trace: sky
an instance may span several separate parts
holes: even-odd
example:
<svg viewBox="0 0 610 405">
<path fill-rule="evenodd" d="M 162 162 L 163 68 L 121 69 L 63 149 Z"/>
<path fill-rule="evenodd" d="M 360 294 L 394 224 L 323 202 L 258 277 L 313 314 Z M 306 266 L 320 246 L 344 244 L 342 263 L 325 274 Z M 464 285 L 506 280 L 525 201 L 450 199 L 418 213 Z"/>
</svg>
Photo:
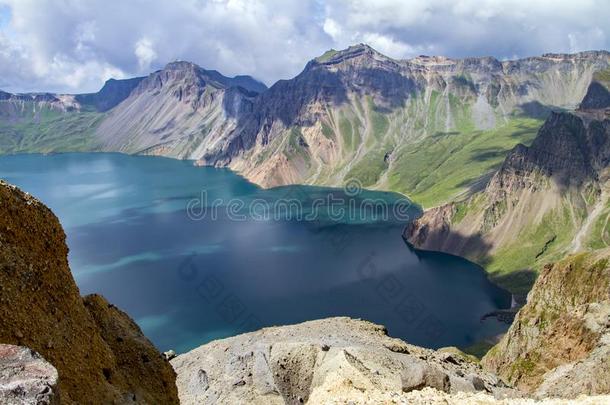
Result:
<svg viewBox="0 0 610 405">
<path fill-rule="evenodd" d="M 595 49 L 610 49 L 610 0 L 604 0 L 308 0 L 0 0 L 0 89 L 13 92 L 42 91 L 72 93 L 97 91 L 107 79 L 145 75 L 174 60 L 188 60 L 208 69 L 215 69 L 226 75 L 249 74 L 269 85 L 280 79 L 291 78 L 300 72 L 308 61 L 330 49 L 343 49 L 354 43 L 365 43 L 393 58 L 408 58 L 423 54 L 454 57 L 477 56 L 494 56 L 500 59 L 510 59 L 552 52 L 572 52 Z"/>
</svg>

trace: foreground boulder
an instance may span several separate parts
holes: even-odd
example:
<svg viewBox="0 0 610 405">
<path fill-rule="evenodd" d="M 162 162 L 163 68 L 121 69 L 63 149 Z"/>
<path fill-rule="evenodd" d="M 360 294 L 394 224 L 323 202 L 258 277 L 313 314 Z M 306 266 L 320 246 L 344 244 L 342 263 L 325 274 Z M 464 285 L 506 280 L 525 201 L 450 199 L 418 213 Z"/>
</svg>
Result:
<svg viewBox="0 0 610 405">
<path fill-rule="evenodd" d="M 65 235 L 55 215 L 40 202 L 15 187 L 0 181 L 0 343 L 25 346 L 39 353 L 57 369 L 62 403 L 131 403 L 172 404 L 178 402 L 174 371 L 170 365 L 144 336 L 139 328 L 123 313 L 98 296 L 82 298 L 68 267 Z"/>
<path fill-rule="evenodd" d="M 60 403 L 57 370 L 37 353 L 28 348 L 10 345 L 0 344 L 0 404 L 24 404 L 55 405 Z"/>
<path fill-rule="evenodd" d="M 598 251 L 578 254 L 544 268 L 529 295 L 527 304 L 520 310 L 507 334 L 483 359 L 484 367 L 524 391 L 541 398 L 552 397 L 574 398 L 582 394 L 610 394 L 610 248 Z"/>
<path fill-rule="evenodd" d="M 271 404 L 326 403 L 334 398 L 360 398 L 363 392 L 382 395 L 399 394 L 430 387 L 445 393 L 468 392 L 481 392 L 501 396 L 514 396 L 517 392 L 504 386 L 496 377 L 483 371 L 479 366 L 459 354 L 429 350 L 407 344 L 401 340 L 389 337 L 384 327 L 365 321 L 342 317 L 319 320 L 289 326 L 266 328 L 262 330 L 212 342 L 173 359 L 172 363 L 178 375 L 177 382 L 181 404 Z"/>
</svg>

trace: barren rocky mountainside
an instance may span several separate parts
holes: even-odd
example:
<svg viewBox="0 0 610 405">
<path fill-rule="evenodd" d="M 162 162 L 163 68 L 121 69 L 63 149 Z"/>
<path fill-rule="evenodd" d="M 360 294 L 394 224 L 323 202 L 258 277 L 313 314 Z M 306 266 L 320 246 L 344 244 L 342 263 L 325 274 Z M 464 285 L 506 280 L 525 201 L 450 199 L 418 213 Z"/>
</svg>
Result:
<svg viewBox="0 0 610 405">
<path fill-rule="evenodd" d="M 72 95 L 43 93 L 27 94 L 12 94 L 0 91 L 0 153 L 92 151 L 104 150 L 131 153 L 146 153 L 149 147 L 156 153 L 176 157 L 184 157 L 194 151 L 205 135 L 201 132 L 205 127 L 210 131 L 217 131 L 225 125 L 230 128 L 231 115 L 241 114 L 239 103 L 241 99 L 247 100 L 266 89 L 265 85 L 247 76 L 226 77 L 213 70 L 205 70 L 189 62 L 174 62 L 167 65 L 165 69 L 153 73 L 149 76 L 123 80 L 109 80 L 98 93 Z M 158 149 L 159 145 L 180 139 L 180 147 Z"/>
<path fill-rule="evenodd" d="M 532 269 L 541 268 L 546 262 L 559 260 L 571 252 L 607 247 L 609 240 L 607 221 L 610 210 L 609 199 L 608 166 L 610 162 L 610 106 L 607 76 L 608 70 L 597 73 L 578 111 L 553 113 L 546 121 L 529 147 L 521 144 L 515 146 L 483 191 L 473 193 L 465 198 L 429 210 L 405 230 L 406 239 L 418 248 L 446 252 L 466 257 L 483 265 L 494 274 L 495 279 L 513 292 L 524 294 L 529 290 L 535 276 Z"/>
<path fill-rule="evenodd" d="M 266 89 L 264 85 L 246 77 L 227 78 L 214 71 L 208 71 L 188 62 L 175 62 L 167 65 L 163 70 L 156 72 L 145 78 L 123 102 L 109 113 L 96 130 L 96 138 L 103 150 L 132 153 L 155 154 L 180 158 L 194 158 L 202 155 L 207 148 L 212 148 L 234 131 L 239 119 L 252 110 L 254 97 Z"/>
<path fill-rule="evenodd" d="M 0 403 L 45 403 L 26 401 L 32 393 L 62 404 L 119 403 L 173 404 L 178 402 L 174 371 L 134 322 L 124 313 L 97 295 L 81 297 L 68 265 L 65 235 L 55 215 L 39 201 L 13 186 L 0 181 L 0 343 L 29 348 L 25 350 L 0 345 Z M 58 371 L 39 360 L 40 355 Z"/>
</svg>

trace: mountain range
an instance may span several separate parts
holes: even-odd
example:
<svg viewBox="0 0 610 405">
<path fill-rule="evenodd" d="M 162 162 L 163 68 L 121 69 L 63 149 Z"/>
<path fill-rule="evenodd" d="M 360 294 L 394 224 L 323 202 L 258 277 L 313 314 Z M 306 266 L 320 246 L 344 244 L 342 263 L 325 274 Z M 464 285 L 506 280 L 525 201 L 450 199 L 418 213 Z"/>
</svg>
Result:
<svg viewBox="0 0 610 405">
<path fill-rule="evenodd" d="M 297 77 L 277 82 L 269 88 L 247 75 L 230 78 L 188 62 L 176 61 L 145 77 L 108 81 L 98 93 L 75 95 L 47 94 L 11 94 L 0 91 L 0 152 L 107 151 L 191 159 L 202 165 L 228 167 L 263 187 L 296 184 L 339 186 L 358 180 L 363 187 L 400 192 L 429 210 L 405 232 L 405 237 L 417 247 L 459 254 L 485 266 L 501 285 L 521 294 L 531 287 L 536 266 L 580 248 L 605 246 L 605 217 L 607 213 L 605 185 L 607 122 L 602 108 L 607 104 L 607 82 L 610 54 L 604 50 L 567 54 L 548 54 L 516 60 L 501 61 L 491 57 L 456 59 L 425 55 L 407 60 L 396 60 L 383 55 L 363 43 L 340 51 L 331 50 L 310 61 Z M 560 170 L 564 180 L 555 177 Z"/>
</svg>

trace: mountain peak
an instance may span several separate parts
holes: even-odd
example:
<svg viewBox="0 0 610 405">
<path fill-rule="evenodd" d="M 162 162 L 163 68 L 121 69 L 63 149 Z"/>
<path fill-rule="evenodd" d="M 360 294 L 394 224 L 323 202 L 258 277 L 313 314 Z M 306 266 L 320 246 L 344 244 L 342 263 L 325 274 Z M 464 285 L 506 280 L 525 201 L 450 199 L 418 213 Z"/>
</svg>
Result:
<svg viewBox="0 0 610 405">
<path fill-rule="evenodd" d="M 195 69 L 199 69 L 200 67 L 194 63 L 186 61 L 178 60 L 174 61 L 166 64 L 163 70 L 184 70 Z"/>
<path fill-rule="evenodd" d="M 363 43 L 350 46 L 346 49 L 338 51 L 334 49 L 331 49 L 327 51 L 322 55 L 314 59 L 315 63 L 330 65 L 361 57 L 365 58 L 384 59 L 389 59 L 388 57 L 380 53 L 368 45 Z"/>
<path fill-rule="evenodd" d="M 179 77 L 183 81 L 185 76 L 191 81 L 198 81 L 203 80 L 203 82 L 209 83 L 218 88 L 241 87 L 248 91 L 258 93 L 263 92 L 267 87 L 263 84 L 250 76 L 240 75 L 233 77 L 228 77 L 215 70 L 207 70 L 192 62 L 177 60 L 166 64 L 161 71 L 151 74 L 156 75 L 164 72 L 174 78 Z"/>
</svg>

